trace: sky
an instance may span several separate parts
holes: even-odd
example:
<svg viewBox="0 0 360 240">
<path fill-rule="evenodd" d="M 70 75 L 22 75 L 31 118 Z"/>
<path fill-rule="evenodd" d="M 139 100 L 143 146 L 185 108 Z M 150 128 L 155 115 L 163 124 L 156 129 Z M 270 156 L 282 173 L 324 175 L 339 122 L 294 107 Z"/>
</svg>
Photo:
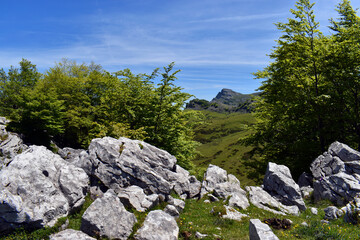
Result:
<svg viewBox="0 0 360 240">
<path fill-rule="evenodd" d="M 0 7 L 0 68 L 7 69 L 11 66 L 17 66 L 22 58 L 30 60 L 42 73 L 64 58 L 81 63 L 94 62 L 103 66 L 106 71 L 113 72 L 128 68 L 134 73 L 150 73 L 156 68 L 161 68 L 175 61 L 175 69 L 181 69 L 175 84 L 187 92 L 198 98 L 210 100 L 223 88 L 229 88 L 244 94 L 253 93 L 261 84 L 261 80 L 255 80 L 251 74 L 269 65 L 268 57 L 281 34 L 273 23 L 284 22 L 292 16 L 289 10 L 295 6 L 296 0 L 120 0 L 2 0 Z M 340 0 L 317 0 L 314 8 L 315 14 L 324 34 L 329 34 L 329 19 L 338 17 L 335 8 Z M 360 9 L 360 1 L 352 0 L 352 7 Z"/>
</svg>

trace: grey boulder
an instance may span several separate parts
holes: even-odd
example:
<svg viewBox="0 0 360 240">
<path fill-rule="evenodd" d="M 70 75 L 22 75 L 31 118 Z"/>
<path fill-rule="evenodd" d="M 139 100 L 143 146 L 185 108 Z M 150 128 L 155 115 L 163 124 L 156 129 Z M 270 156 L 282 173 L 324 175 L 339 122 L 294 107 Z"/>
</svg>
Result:
<svg viewBox="0 0 360 240">
<path fill-rule="evenodd" d="M 227 171 L 217 166 L 210 164 L 206 172 L 205 172 L 201 190 L 201 197 L 208 193 L 213 192 L 214 196 L 220 198 L 225 199 L 229 197 L 229 205 L 232 207 L 237 207 L 241 209 L 246 209 L 250 205 L 248 200 L 246 196 L 246 192 L 240 187 L 240 182 L 235 176 L 231 174 L 227 174 Z"/>
<path fill-rule="evenodd" d="M 252 219 L 250 220 L 249 231 L 249 236 L 250 240 L 278 240 L 279 238 L 273 233 L 271 229 L 267 224 L 263 223 L 258 219 Z"/>
<path fill-rule="evenodd" d="M 329 147 L 328 151 L 321 155 L 313 161 L 310 168 L 314 177 L 314 197 L 316 201 L 323 199 L 327 199 L 339 205 L 343 205 L 354 199 L 360 192 L 360 153 L 352 149 L 346 145 L 338 142 L 334 142 Z"/>
<path fill-rule="evenodd" d="M 84 233 L 83 232 L 71 229 L 66 229 L 66 230 L 59 232 L 50 236 L 50 240 L 71 240 L 69 239 L 78 240 L 96 240 L 96 238 L 93 238 Z"/>
<path fill-rule="evenodd" d="M 293 179 L 290 172 L 289 168 L 283 165 L 278 165 L 269 161 L 263 183 L 264 189 L 271 195 L 282 203 L 289 206 L 295 205 L 299 207 L 300 210 L 305 210 L 306 208 L 304 201 L 303 201 L 301 192 L 299 187 Z"/>
<path fill-rule="evenodd" d="M 135 215 L 127 211 L 113 190 L 109 189 L 102 198 L 96 199 L 87 209 L 82 217 L 81 226 L 80 230 L 91 236 L 98 237 L 106 237 L 112 239 L 127 239 L 132 232 L 132 228 L 137 221 Z"/>
<path fill-rule="evenodd" d="M 0 172 L 0 232 L 7 231 L 20 226 L 35 228 L 40 228 L 46 226 L 52 226 L 58 218 L 65 216 L 74 208 L 78 207 L 84 202 L 89 180 L 85 172 L 81 169 L 69 164 L 59 156 L 42 146 L 31 146 L 26 151 L 16 156 L 8 166 L 3 168 Z"/>
<path fill-rule="evenodd" d="M 144 222 L 142 227 L 138 230 L 134 237 L 138 240 L 174 240 L 178 239 L 179 229 L 175 220 L 172 216 L 165 212 L 161 210 L 156 210 L 150 212 L 147 216 Z"/>
<path fill-rule="evenodd" d="M 342 216 L 343 215 L 343 211 L 334 206 L 330 206 L 324 209 L 325 214 L 324 219 L 327 220 L 333 220 L 338 218 Z"/>
<path fill-rule="evenodd" d="M 356 196 L 353 201 L 350 202 L 343 208 L 342 209 L 345 214 L 344 219 L 345 222 L 353 224 L 359 224 L 360 220 L 360 196 Z"/>
<path fill-rule="evenodd" d="M 298 215 L 300 214 L 300 211 L 298 207 L 294 205 L 295 206 L 288 206 L 284 205 L 274 198 L 267 192 L 260 187 L 251 186 L 247 186 L 246 189 L 249 195 L 249 199 L 252 204 L 257 207 L 274 213 L 276 214 L 285 215 L 287 214 Z"/>
<path fill-rule="evenodd" d="M 188 198 L 193 198 L 199 194 L 200 192 L 201 186 L 201 182 L 197 180 L 195 176 L 191 176 L 188 171 L 184 169 L 178 165 L 176 165 L 176 170 L 175 168 L 176 174 L 176 178 L 174 187 L 174 191 L 180 196 L 185 194 L 187 199 Z"/>
<path fill-rule="evenodd" d="M 221 217 L 225 219 L 229 219 L 237 221 L 241 221 L 243 217 L 248 217 L 248 215 L 240 213 L 240 212 L 229 206 L 224 206 L 226 210 L 226 214 L 221 216 Z"/>
<path fill-rule="evenodd" d="M 143 212 L 153 207 L 158 204 L 159 200 L 159 198 L 157 194 L 147 195 L 144 193 L 143 189 L 137 186 L 133 185 L 123 189 L 120 189 L 118 196 L 123 204 L 134 208 L 139 212 Z"/>
</svg>

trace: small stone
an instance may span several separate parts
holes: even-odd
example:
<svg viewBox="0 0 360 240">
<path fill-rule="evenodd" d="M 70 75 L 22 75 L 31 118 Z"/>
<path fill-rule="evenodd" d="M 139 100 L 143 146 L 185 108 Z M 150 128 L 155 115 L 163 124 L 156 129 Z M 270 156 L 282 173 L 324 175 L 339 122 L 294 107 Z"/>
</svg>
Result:
<svg viewBox="0 0 360 240">
<path fill-rule="evenodd" d="M 323 224 L 329 224 L 330 222 L 326 220 L 321 220 L 320 222 Z"/>
<path fill-rule="evenodd" d="M 207 234 L 203 234 L 199 232 L 196 232 L 195 235 L 196 238 L 200 239 L 204 238 L 208 236 Z"/>
<path fill-rule="evenodd" d="M 204 203 L 210 203 L 210 200 L 206 199 L 208 200 L 204 200 Z"/>
<path fill-rule="evenodd" d="M 318 212 L 317 208 L 311 207 L 310 210 L 313 215 L 317 215 L 318 213 Z"/>
<path fill-rule="evenodd" d="M 220 200 L 218 198 L 211 194 L 208 195 L 208 196 L 211 202 L 217 202 Z"/>
<path fill-rule="evenodd" d="M 176 207 L 172 205 L 170 205 L 170 204 L 166 206 L 164 210 L 164 212 L 165 212 L 174 217 L 174 218 L 178 218 L 180 214 L 179 213 Z"/>
<path fill-rule="evenodd" d="M 305 227 L 308 227 L 309 226 L 307 222 L 302 222 L 301 225 Z"/>
</svg>

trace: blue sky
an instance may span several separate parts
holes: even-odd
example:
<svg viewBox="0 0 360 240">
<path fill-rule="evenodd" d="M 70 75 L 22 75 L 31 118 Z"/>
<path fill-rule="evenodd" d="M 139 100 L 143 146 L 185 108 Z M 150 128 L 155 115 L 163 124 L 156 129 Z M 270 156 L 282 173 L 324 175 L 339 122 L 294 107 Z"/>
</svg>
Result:
<svg viewBox="0 0 360 240">
<path fill-rule="evenodd" d="M 174 60 L 176 69 L 181 69 L 176 84 L 197 97 L 210 100 L 223 88 L 229 88 L 242 93 L 253 93 L 260 85 L 260 80 L 254 80 L 251 74 L 265 67 L 269 61 L 267 56 L 281 33 L 276 28 L 273 23 L 286 21 L 291 15 L 289 11 L 295 4 L 296 0 L 142 0 L 64 0 L 60 1 L 46 0 L 3 0 L 1 4 L 0 27 L 0 67 L 7 69 L 12 65 L 16 66 L 22 58 L 28 59 L 38 66 L 39 71 L 43 71 L 65 58 L 88 63 L 93 61 L 111 72 L 129 68 L 135 73 L 151 73 L 153 69 L 165 66 Z M 335 8 L 339 0 L 317 0 L 315 7 L 315 13 L 324 33 L 328 34 L 328 19 L 336 16 Z M 360 1 L 352 0 L 353 8 L 360 8 Z"/>
</svg>

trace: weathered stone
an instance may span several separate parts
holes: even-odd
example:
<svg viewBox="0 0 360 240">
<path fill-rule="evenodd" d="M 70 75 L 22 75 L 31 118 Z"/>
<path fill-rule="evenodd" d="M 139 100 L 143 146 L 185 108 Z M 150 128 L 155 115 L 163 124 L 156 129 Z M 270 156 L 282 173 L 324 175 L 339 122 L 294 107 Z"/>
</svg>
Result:
<svg viewBox="0 0 360 240">
<path fill-rule="evenodd" d="M 318 209 L 313 207 L 311 207 L 310 210 L 313 215 L 317 215 L 318 213 Z"/>
<path fill-rule="evenodd" d="M 63 159 L 72 164 L 78 167 L 83 169 L 88 175 L 91 175 L 93 171 L 93 164 L 91 160 L 90 159 L 89 155 L 86 150 L 80 149 L 75 149 L 67 147 L 65 148 L 59 149 L 58 153 Z"/>
<path fill-rule="evenodd" d="M 133 226 L 137 221 L 135 215 L 131 213 L 126 210 L 113 190 L 109 189 L 104 195 L 104 197 L 96 199 L 88 208 L 82 217 L 81 227 L 81 231 L 82 231 L 91 236 L 98 237 L 106 237 L 112 239 L 127 239 L 132 231 Z"/>
<path fill-rule="evenodd" d="M 147 195 L 145 194 L 143 189 L 139 187 L 134 185 L 135 186 L 130 186 L 119 191 L 118 196 L 124 205 L 132 207 L 134 207 L 137 211 L 142 212 L 153 207 L 158 204 L 159 200 L 159 198 L 157 194 Z"/>
<path fill-rule="evenodd" d="M 250 221 L 249 230 L 249 234 L 250 240 L 278 240 L 278 238 L 272 231 L 268 225 L 263 223 L 258 219 L 251 219 Z"/>
<path fill-rule="evenodd" d="M 96 240 L 96 238 L 93 238 L 84 233 L 83 232 L 71 229 L 67 229 L 65 230 L 60 232 L 52 235 L 50 236 L 50 240 L 71 240 L 69 239 L 78 240 Z"/>
<path fill-rule="evenodd" d="M 174 206 L 175 206 L 179 213 L 180 213 L 184 210 L 185 206 L 185 201 L 179 199 L 175 199 L 171 197 L 171 199 L 170 197 L 168 203 Z"/>
<path fill-rule="evenodd" d="M 195 236 L 197 239 L 202 239 L 208 236 L 207 234 L 203 234 L 199 232 L 197 232 L 196 231 Z"/>
<path fill-rule="evenodd" d="M 204 176 L 204 180 L 202 185 L 201 196 L 203 196 L 208 193 L 213 191 L 215 196 L 216 197 L 224 199 L 230 197 L 229 201 L 229 205 L 233 207 L 237 207 L 241 209 L 246 209 L 250 205 L 248 200 L 246 196 L 246 192 L 240 187 L 240 181 L 233 175 L 228 173 L 224 170 L 214 165 L 210 164 Z"/>
<path fill-rule="evenodd" d="M 208 194 L 209 200 L 212 202 L 218 202 L 219 200 L 220 199 L 216 197 L 212 194 Z"/>
<path fill-rule="evenodd" d="M 301 194 L 303 198 L 307 198 L 307 199 L 311 198 L 311 194 L 313 193 L 314 189 L 312 187 L 308 186 L 304 186 L 300 188 Z"/>
<path fill-rule="evenodd" d="M 324 209 L 325 215 L 324 219 L 327 220 L 333 220 L 338 218 L 342 216 L 343 214 L 343 212 L 336 207 L 334 206 L 330 206 Z"/>
<path fill-rule="evenodd" d="M 199 195 L 201 187 L 201 182 L 197 180 L 195 176 L 190 176 L 188 171 L 182 168 L 178 165 L 176 165 L 176 172 L 177 178 L 175 181 L 174 189 L 176 193 L 180 196 L 186 194 L 186 198 L 193 198 Z"/>
<path fill-rule="evenodd" d="M 300 214 L 299 208 L 296 206 L 287 206 L 282 204 L 274 198 L 268 193 L 260 187 L 248 186 L 246 188 L 247 192 L 248 190 L 250 202 L 257 207 L 274 213 L 276 214 L 285 215 L 287 214 L 298 215 Z"/>
<path fill-rule="evenodd" d="M 360 153 L 352 149 L 346 145 L 335 141 L 324 154 L 315 159 L 310 168 L 315 179 L 314 184 L 314 199 L 317 201 L 323 199 L 327 199 L 338 205 L 343 205 L 354 199 L 356 195 L 360 193 Z"/>
<path fill-rule="evenodd" d="M 14 133 L 6 132 L 4 125 L 0 125 L 1 126 L 0 132 L 3 134 L 0 134 L 0 168 L 7 165 L 13 160 L 15 156 L 25 151 L 28 147 L 27 145 L 23 144 L 23 143 L 22 139 L 18 135 Z"/>
<path fill-rule="evenodd" d="M 174 217 L 174 218 L 178 218 L 180 214 L 178 210 L 175 206 L 169 204 L 165 207 L 164 212 L 165 212 Z"/>
<path fill-rule="evenodd" d="M 116 139 L 108 137 L 98 139 L 93 139 L 90 144 L 89 149 L 90 158 L 93 163 L 94 175 L 109 188 L 113 189 L 118 193 L 121 189 L 132 185 L 136 185 L 144 189 L 146 194 L 153 193 L 167 196 L 174 187 L 177 177 L 175 170 L 176 166 L 176 158 L 165 151 L 157 148 L 151 145 L 141 141 L 124 138 Z"/>
<path fill-rule="evenodd" d="M 350 202 L 342 209 L 345 214 L 344 219 L 345 222 L 353 224 L 359 224 L 360 222 L 360 196 L 356 196 L 353 201 Z"/>
<path fill-rule="evenodd" d="M 309 227 L 308 223 L 306 222 L 302 222 L 301 225 L 305 227 Z"/>
<path fill-rule="evenodd" d="M 263 183 L 265 190 L 282 203 L 289 206 L 295 205 L 299 207 L 300 210 L 305 210 L 306 208 L 305 204 L 302 198 L 301 192 L 299 187 L 292 178 L 289 168 L 283 165 L 278 165 L 269 161 Z"/>
<path fill-rule="evenodd" d="M 83 170 L 67 163 L 59 156 L 41 146 L 32 146 L 24 152 L 16 156 L 11 163 L 0 171 L 0 214 L 2 221 L 0 231 L 6 231 L 18 227 L 23 226 L 31 228 L 38 228 L 46 226 L 52 226 L 58 218 L 66 216 L 73 207 L 78 207 L 83 203 L 85 196 L 88 182 L 88 178 Z"/>
<path fill-rule="evenodd" d="M 298 184 L 300 188 L 303 187 L 312 187 L 313 185 L 313 178 L 311 174 L 303 172 L 300 176 L 298 180 Z"/>
<path fill-rule="evenodd" d="M 226 215 L 222 215 L 222 218 L 229 219 L 237 221 L 241 221 L 243 217 L 248 217 L 248 215 L 244 214 L 243 214 L 239 212 L 233 208 L 228 206 L 224 206 L 226 210 Z"/>
<path fill-rule="evenodd" d="M 147 216 L 144 222 L 142 227 L 139 229 L 135 235 L 135 239 L 140 240 L 174 240 L 178 239 L 179 229 L 174 218 L 170 215 L 160 210 L 156 210 L 150 212 Z"/>
</svg>

